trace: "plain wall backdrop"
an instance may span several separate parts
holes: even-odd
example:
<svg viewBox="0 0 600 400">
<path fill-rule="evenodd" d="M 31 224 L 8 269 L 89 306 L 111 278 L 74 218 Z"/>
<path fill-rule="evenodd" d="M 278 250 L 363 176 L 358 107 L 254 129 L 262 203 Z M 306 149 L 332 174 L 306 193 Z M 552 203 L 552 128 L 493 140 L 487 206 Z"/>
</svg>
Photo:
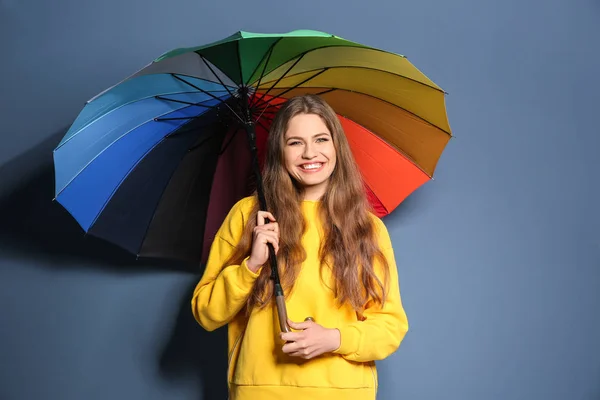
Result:
<svg viewBox="0 0 600 400">
<path fill-rule="evenodd" d="M 173 265 L 137 262 L 113 247 L 81 234 L 73 219 L 52 200 L 54 187 L 51 152 L 87 100 L 172 48 L 208 43 L 238 31 L 279 32 L 305 28 L 321 30 L 404 55 L 446 90 L 451 127 L 456 135 L 439 162 L 434 181 L 421 188 L 385 220 L 395 247 L 402 293 L 411 329 L 397 353 L 380 363 L 380 399 L 514 400 L 600 400 L 600 191 L 598 183 L 600 80 L 600 3 L 594 0 L 421 1 L 271 1 L 107 0 L 98 2 L 22 0 L 0 0 L 0 308 L 0 400 L 225 399 L 225 329 L 206 334 L 192 319 L 188 298 L 201 273 Z"/>
</svg>

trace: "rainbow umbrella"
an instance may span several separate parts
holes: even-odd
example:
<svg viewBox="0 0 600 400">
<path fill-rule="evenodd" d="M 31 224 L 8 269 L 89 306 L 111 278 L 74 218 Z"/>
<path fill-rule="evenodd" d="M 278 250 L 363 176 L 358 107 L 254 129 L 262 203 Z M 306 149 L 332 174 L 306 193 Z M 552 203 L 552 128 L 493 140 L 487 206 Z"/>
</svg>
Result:
<svg viewBox="0 0 600 400">
<path fill-rule="evenodd" d="M 269 127 L 274 114 L 285 99 L 301 94 L 318 94 L 336 110 L 348 137 L 355 158 L 361 169 L 370 201 L 377 215 L 384 216 L 392 211 L 409 195 L 432 177 L 439 158 L 452 135 L 445 109 L 445 92 L 402 56 L 377 49 L 322 32 L 301 30 L 282 34 L 238 32 L 220 41 L 198 47 L 176 49 L 163 55 L 123 81 L 90 99 L 54 151 L 56 199 L 77 221 L 85 232 L 116 244 L 141 257 L 178 259 L 195 263 L 204 261 L 215 233 L 232 205 L 257 187 L 262 208 L 267 209 L 262 192 L 260 173 Z M 276 285 L 279 281 L 276 268 L 272 268 Z M 273 255 L 271 266 L 277 265 Z"/>
</svg>

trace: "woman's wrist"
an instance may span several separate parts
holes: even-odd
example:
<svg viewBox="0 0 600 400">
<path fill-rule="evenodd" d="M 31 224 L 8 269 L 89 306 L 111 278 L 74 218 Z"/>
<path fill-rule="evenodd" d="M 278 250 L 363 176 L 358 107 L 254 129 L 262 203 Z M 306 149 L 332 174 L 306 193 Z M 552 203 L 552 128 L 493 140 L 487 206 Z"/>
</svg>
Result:
<svg viewBox="0 0 600 400">
<path fill-rule="evenodd" d="M 255 263 L 250 257 L 246 262 L 247 267 L 254 273 L 258 273 L 257 272 L 260 268 L 262 266 L 256 263 Z"/>
<path fill-rule="evenodd" d="M 333 329 L 329 329 L 330 337 L 330 342 L 331 348 L 330 352 L 332 352 L 338 349 L 341 345 L 341 334 L 339 330 L 340 329 L 334 328 Z"/>
</svg>

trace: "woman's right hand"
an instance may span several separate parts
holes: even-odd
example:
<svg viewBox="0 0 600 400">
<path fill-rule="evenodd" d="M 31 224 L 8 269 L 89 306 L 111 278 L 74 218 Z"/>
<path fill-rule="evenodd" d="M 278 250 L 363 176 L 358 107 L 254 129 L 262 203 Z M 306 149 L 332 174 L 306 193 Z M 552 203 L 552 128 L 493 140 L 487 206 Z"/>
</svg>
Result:
<svg viewBox="0 0 600 400">
<path fill-rule="evenodd" d="M 247 265 L 250 270 L 256 273 L 260 267 L 264 265 L 269 259 L 269 249 L 267 244 L 270 243 L 273 245 L 276 255 L 279 249 L 279 227 L 274 217 L 271 213 L 263 211 L 259 211 L 257 217 L 257 225 L 254 229 L 253 234 L 253 240 L 251 254 L 247 262 Z M 267 219 L 270 221 L 267 224 Z"/>
</svg>

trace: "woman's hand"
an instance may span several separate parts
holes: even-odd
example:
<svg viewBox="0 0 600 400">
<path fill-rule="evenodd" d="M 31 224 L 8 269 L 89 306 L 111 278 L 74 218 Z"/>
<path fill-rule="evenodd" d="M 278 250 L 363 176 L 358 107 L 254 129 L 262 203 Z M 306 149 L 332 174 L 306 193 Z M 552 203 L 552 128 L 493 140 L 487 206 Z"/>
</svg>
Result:
<svg viewBox="0 0 600 400">
<path fill-rule="evenodd" d="M 300 323 L 296 323 L 288 320 L 288 324 L 292 329 L 299 330 L 295 332 L 280 333 L 281 339 L 287 342 L 282 348 L 283 352 L 292 356 L 310 359 L 326 353 L 332 352 L 340 347 L 341 342 L 341 338 L 339 330 L 326 328 L 312 321 L 305 321 Z"/>
<path fill-rule="evenodd" d="M 259 211 L 257 217 L 257 225 L 254 229 L 253 234 L 253 240 L 251 254 L 247 262 L 247 265 L 250 270 L 256 273 L 258 269 L 268 261 L 269 257 L 269 249 L 267 244 L 270 243 L 274 246 L 275 253 L 277 254 L 279 247 L 279 227 L 274 217 L 271 213 L 263 211 Z M 266 223 L 267 219 L 272 222 Z"/>
</svg>

